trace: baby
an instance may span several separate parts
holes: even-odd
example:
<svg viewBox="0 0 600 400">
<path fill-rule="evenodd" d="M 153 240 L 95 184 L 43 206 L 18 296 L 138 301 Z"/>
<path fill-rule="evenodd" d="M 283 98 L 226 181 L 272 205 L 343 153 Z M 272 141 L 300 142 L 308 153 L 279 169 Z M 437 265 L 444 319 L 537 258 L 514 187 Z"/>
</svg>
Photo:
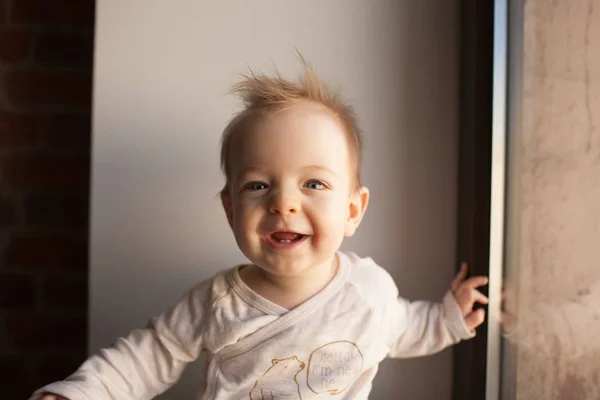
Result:
<svg viewBox="0 0 600 400">
<path fill-rule="evenodd" d="M 468 268 L 464 264 L 441 303 L 411 302 L 399 297 L 397 287 L 388 273 L 371 259 L 338 250 L 344 238 L 354 235 L 367 209 L 369 193 L 360 178 L 361 138 L 354 111 L 319 80 L 305 61 L 302 78 L 296 83 L 277 77 L 250 75 L 234 87 L 246 106 L 225 128 L 222 140 L 221 160 L 226 180 L 220 199 L 238 246 L 251 263 L 223 271 L 194 287 L 163 315 L 153 319 L 146 329 L 136 330 L 87 360 L 72 376 L 37 390 L 31 399 L 103 400 L 150 399 L 165 391 L 177 381 L 186 365 L 206 353 L 208 366 L 199 389 L 198 399 L 312 399 L 336 395 L 336 399 L 367 399 L 380 362 L 387 357 L 412 357 L 432 354 L 475 334 L 475 328 L 484 321 L 484 309 L 473 310 L 475 303 L 487 304 L 487 298 L 476 289 L 487 283 L 487 277 L 466 278 Z"/>
</svg>

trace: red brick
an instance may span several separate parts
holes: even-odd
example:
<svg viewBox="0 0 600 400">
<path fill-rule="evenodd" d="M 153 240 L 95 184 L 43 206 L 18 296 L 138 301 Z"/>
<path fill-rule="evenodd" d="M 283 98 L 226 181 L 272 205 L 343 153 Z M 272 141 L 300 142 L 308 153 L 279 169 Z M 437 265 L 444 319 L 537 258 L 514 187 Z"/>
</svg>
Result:
<svg viewBox="0 0 600 400">
<path fill-rule="evenodd" d="M 35 282 L 33 277 L 19 274 L 12 273 L 5 271 L 0 271 L 0 308 L 26 310 L 32 310 L 35 305 Z"/>
<path fill-rule="evenodd" d="M 90 0 L 14 0 L 12 5 L 11 20 L 13 22 L 26 23 L 31 22 L 48 24 L 47 23 L 92 25 L 94 21 L 95 9 L 95 2 Z"/>
<path fill-rule="evenodd" d="M 5 255 L 5 264 L 9 266 L 29 266 L 44 269 L 75 269 L 86 270 L 88 262 L 87 255 L 88 251 L 87 244 L 80 240 L 63 237 L 35 236 L 17 236 L 10 239 Z"/>
<path fill-rule="evenodd" d="M 71 148 L 82 149 L 90 151 L 91 147 L 91 120 L 90 115 L 57 114 L 49 116 L 45 124 L 45 144 L 50 148 Z"/>
<path fill-rule="evenodd" d="M 38 193 L 27 196 L 24 202 L 25 218 L 26 227 L 55 227 L 85 229 L 88 225 L 88 195 L 82 195 L 60 194 L 56 195 Z"/>
<path fill-rule="evenodd" d="M 31 35 L 30 32 L 10 30 L 2 30 L 0 33 L 0 61 L 7 62 L 13 62 L 25 59 L 29 56 L 29 52 Z"/>
<path fill-rule="evenodd" d="M 36 145 L 39 139 L 40 123 L 40 118 L 34 114 L 0 112 L 0 148 L 31 147 Z"/>
<path fill-rule="evenodd" d="M 49 277 L 43 282 L 42 299 L 42 305 L 44 309 L 68 309 L 86 312 L 88 303 L 88 277 L 85 275 L 80 277 Z"/>
<path fill-rule="evenodd" d="M 89 188 L 90 176 L 90 156 L 56 156 L 44 154 L 42 155 L 15 155 L 6 157 L 4 161 L 2 182 L 3 186 L 11 188 L 44 189 L 85 189 Z"/>
<path fill-rule="evenodd" d="M 92 84 L 91 75 L 87 73 L 59 70 L 14 70 L 5 73 L 3 78 L 5 99 L 9 103 L 15 105 L 31 106 L 40 105 L 91 105 L 91 92 Z"/>
<path fill-rule="evenodd" d="M 5 331 L 10 341 L 16 349 L 21 350 L 51 348 L 57 350 L 85 350 L 87 339 L 87 322 L 85 317 L 76 316 L 72 317 L 39 315 L 29 313 L 25 314 L 12 313 L 7 316 L 5 322 Z"/>
<path fill-rule="evenodd" d="M 35 53 L 35 60 L 40 64 L 55 66 L 84 67 L 91 67 L 92 63 L 93 49 L 93 34 L 55 33 L 52 34 L 46 34 L 39 37 L 36 42 Z"/>
<path fill-rule="evenodd" d="M 5 227 L 12 226 L 16 221 L 16 208 L 15 204 L 14 199 L 11 195 L 5 194 L 4 195 L 0 194 L 0 227 Z"/>
</svg>

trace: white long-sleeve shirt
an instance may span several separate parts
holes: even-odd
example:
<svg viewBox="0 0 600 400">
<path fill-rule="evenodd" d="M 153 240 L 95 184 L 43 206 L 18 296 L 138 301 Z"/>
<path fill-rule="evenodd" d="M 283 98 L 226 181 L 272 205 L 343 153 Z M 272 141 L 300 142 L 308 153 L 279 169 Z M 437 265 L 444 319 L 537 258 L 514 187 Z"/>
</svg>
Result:
<svg viewBox="0 0 600 400">
<path fill-rule="evenodd" d="M 360 400 L 367 399 L 379 364 L 385 357 L 415 357 L 435 353 L 463 339 L 471 338 L 475 333 L 469 331 L 452 293 L 448 292 L 441 303 L 411 302 L 398 297 L 398 290 L 389 274 L 371 259 L 339 252 L 339 268 L 335 277 L 321 292 L 292 310 L 285 309 L 261 297 L 244 284 L 239 275 L 239 267 L 224 271 L 196 286 L 166 313 L 152 320 L 148 328 L 134 331 L 127 337 L 118 339 L 113 347 L 104 349 L 89 359 L 72 375 L 65 380 L 47 385 L 36 392 L 31 399 L 36 399 L 43 391 L 58 394 L 73 400 L 137 400 L 150 399 L 166 390 L 178 380 L 186 364 L 196 360 L 202 351 L 207 353 L 208 367 L 197 397 L 202 400 L 263 399 L 309 399 L 328 398 Z"/>
</svg>

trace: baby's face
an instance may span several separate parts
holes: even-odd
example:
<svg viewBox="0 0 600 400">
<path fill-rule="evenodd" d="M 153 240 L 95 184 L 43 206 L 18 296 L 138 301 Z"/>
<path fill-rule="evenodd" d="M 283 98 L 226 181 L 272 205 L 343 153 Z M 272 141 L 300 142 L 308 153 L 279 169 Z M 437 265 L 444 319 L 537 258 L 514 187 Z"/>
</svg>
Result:
<svg viewBox="0 0 600 400">
<path fill-rule="evenodd" d="M 243 253 L 254 263 L 265 271 L 281 276 L 300 276 L 312 269 L 331 262 L 344 237 L 351 235 L 358 224 L 355 220 L 357 208 L 353 201 L 357 200 L 347 140 L 339 122 L 320 106 L 312 103 L 303 103 L 269 116 L 255 124 L 252 130 L 236 138 L 231 155 L 232 162 L 230 196 L 223 200 L 238 245 Z"/>
</svg>

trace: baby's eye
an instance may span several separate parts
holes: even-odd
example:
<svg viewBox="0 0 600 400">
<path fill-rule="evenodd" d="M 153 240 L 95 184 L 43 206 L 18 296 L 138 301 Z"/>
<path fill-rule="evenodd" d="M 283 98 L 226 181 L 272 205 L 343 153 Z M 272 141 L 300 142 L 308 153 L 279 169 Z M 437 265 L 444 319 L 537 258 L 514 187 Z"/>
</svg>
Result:
<svg viewBox="0 0 600 400">
<path fill-rule="evenodd" d="M 267 188 L 267 186 L 265 183 L 259 182 L 252 182 L 245 185 L 245 189 L 252 191 L 257 191 L 262 190 Z"/>
<path fill-rule="evenodd" d="M 326 185 L 322 182 L 318 180 L 311 180 L 306 183 L 306 187 L 310 189 L 317 190 L 322 190 L 326 188 Z"/>
</svg>

